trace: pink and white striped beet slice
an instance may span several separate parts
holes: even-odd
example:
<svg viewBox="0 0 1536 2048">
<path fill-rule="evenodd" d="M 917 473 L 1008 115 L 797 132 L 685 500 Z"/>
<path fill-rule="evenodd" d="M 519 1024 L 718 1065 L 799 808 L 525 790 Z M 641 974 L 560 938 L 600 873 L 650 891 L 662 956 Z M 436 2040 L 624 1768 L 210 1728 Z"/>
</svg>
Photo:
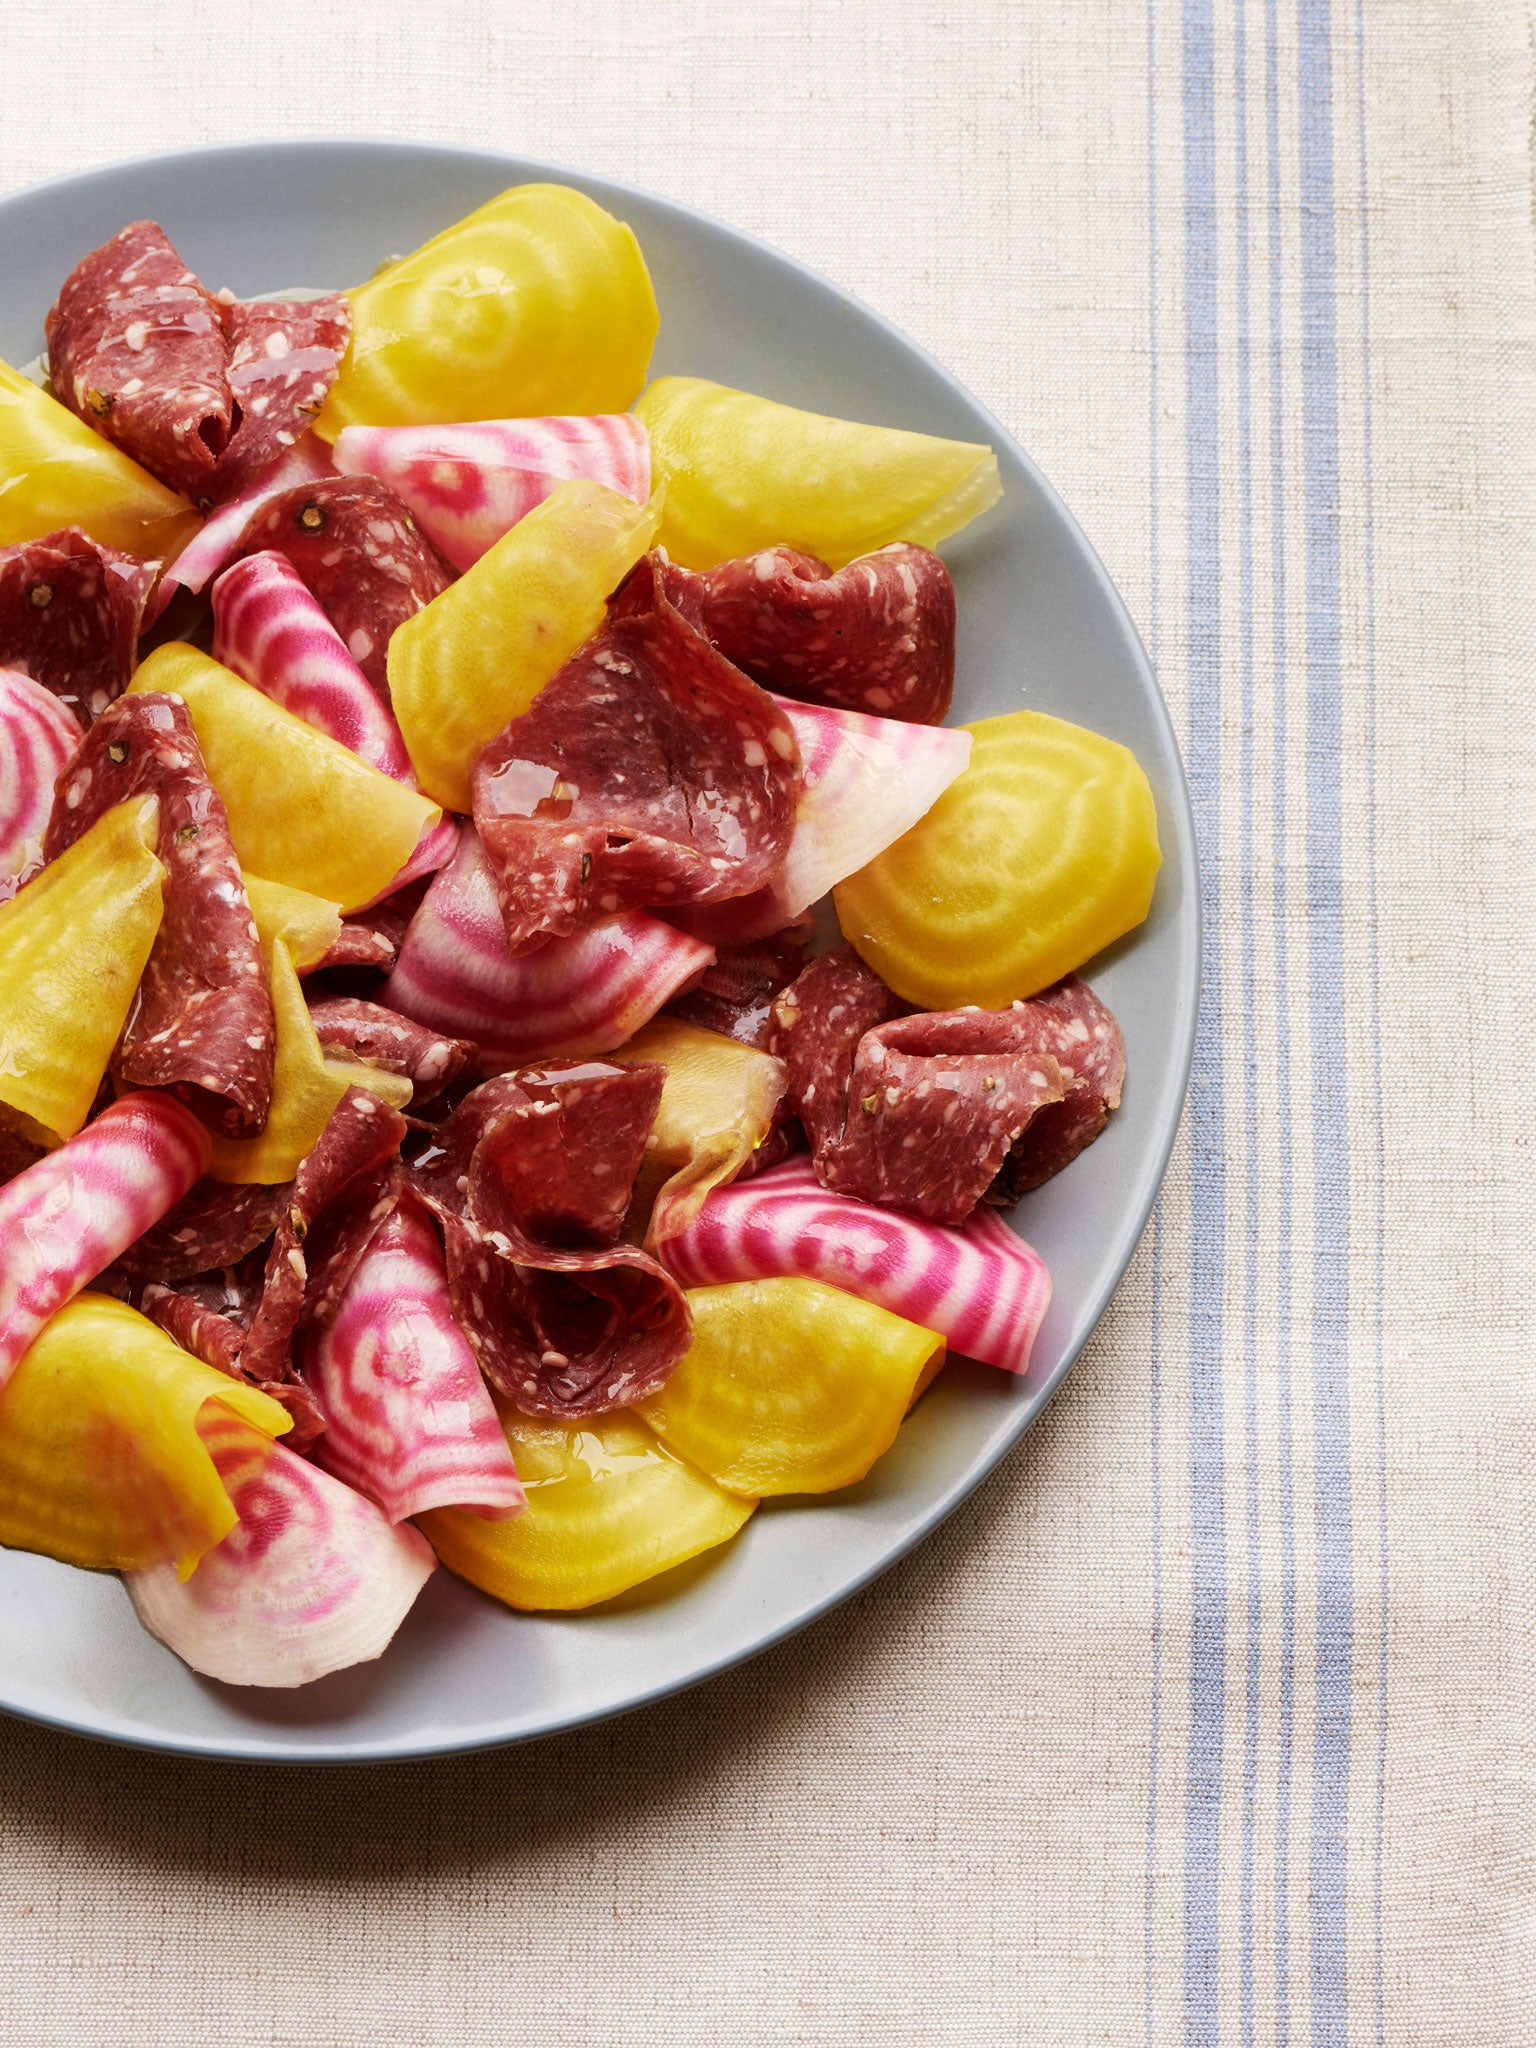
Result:
<svg viewBox="0 0 1536 2048">
<path fill-rule="evenodd" d="M 792 838 L 782 868 L 773 881 L 746 897 L 677 912 L 678 923 L 715 943 L 741 943 L 777 932 L 912 828 L 968 765 L 972 736 L 961 729 L 921 725 L 848 710 L 812 706 L 776 696 L 793 729 L 802 759 L 803 781 Z"/>
<path fill-rule="evenodd" d="M 146 631 L 160 616 L 179 589 L 199 592 L 225 566 L 257 509 L 272 498 L 301 483 L 335 473 L 330 447 L 310 431 L 264 474 L 212 512 L 165 569 L 150 600 L 143 625 Z"/>
<path fill-rule="evenodd" d="M 8 893 L 5 887 L 41 863 L 41 842 L 53 804 L 55 781 L 82 741 L 83 731 L 70 709 L 42 685 L 18 670 L 0 668 L 0 897 Z"/>
<path fill-rule="evenodd" d="M 428 426 L 349 426 L 339 434 L 333 451 L 336 468 L 343 474 L 371 475 L 390 485 L 415 514 L 423 530 L 458 571 L 466 570 L 563 480 L 590 479 L 642 504 L 650 494 L 650 455 L 647 429 L 633 414 L 535 417 Z"/>
<path fill-rule="evenodd" d="M 941 1227 L 829 1192 L 820 1186 L 808 1161 L 799 1157 L 741 1183 L 713 1191 L 689 1226 L 660 1246 L 657 1257 L 688 1287 L 767 1278 L 804 1276 L 840 1288 L 942 1334 L 953 1351 L 1015 1373 L 1023 1373 L 1051 1295 L 1050 1275 L 1039 1255 L 990 1208 L 980 1206 L 960 1228 Z"/>
<path fill-rule="evenodd" d="M 458 854 L 435 878 L 405 935 L 398 961 L 377 1000 L 436 1031 L 477 1043 L 480 1073 L 497 1074 L 543 1056 L 583 1056 L 610 1051 L 621 1045 L 714 960 L 712 947 L 643 912 L 630 913 L 515 958 L 509 952 L 493 873 L 473 826 L 463 825 Z"/>
<path fill-rule="evenodd" d="M 329 1324 L 309 1343 L 303 1377 L 324 1413 L 327 1427 L 314 1455 L 335 1477 L 374 1500 L 393 1523 L 433 1508 L 457 1505 L 492 1520 L 506 1520 L 526 1505 L 510 1449 L 476 1359 L 452 1311 L 444 1255 L 435 1229 L 423 1209 L 408 1195 L 373 1237 Z"/>
<path fill-rule="evenodd" d="M 414 771 L 397 724 L 368 681 L 319 603 L 285 558 L 269 550 L 242 559 L 221 574 L 213 588 L 214 658 L 288 711 L 352 751 L 377 771 L 416 788 Z M 391 885 L 391 891 L 443 866 L 455 852 L 456 827 L 446 816 L 424 829 L 414 853 Z"/>
<path fill-rule="evenodd" d="M 240 1518 L 232 1532 L 204 1556 L 185 1583 L 170 1563 L 124 1576 L 140 1621 L 194 1670 L 230 1684 L 289 1689 L 382 1655 L 437 1563 L 428 1543 L 412 1527 L 392 1525 L 373 1502 L 209 1401 L 196 1419 L 198 1428 Z"/>
<path fill-rule="evenodd" d="M 0 1389 L 45 1323 L 185 1196 L 208 1167 L 213 1145 L 205 1126 L 173 1096 L 147 1091 L 120 1097 L 79 1133 L 0 1187 Z"/>
</svg>

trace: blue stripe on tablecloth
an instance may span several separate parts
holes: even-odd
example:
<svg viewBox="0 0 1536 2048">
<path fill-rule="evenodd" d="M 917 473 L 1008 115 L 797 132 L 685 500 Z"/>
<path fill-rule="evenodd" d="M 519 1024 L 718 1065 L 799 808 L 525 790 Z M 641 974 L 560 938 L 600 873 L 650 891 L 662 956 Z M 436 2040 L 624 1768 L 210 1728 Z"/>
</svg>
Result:
<svg viewBox="0 0 1536 2048">
<path fill-rule="evenodd" d="M 1261 1684 L 1262 1587 L 1258 1469 L 1258 1334 L 1260 1211 L 1254 800 L 1255 679 L 1249 184 L 1245 0 L 1234 0 L 1233 75 L 1236 273 L 1236 334 L 1238 427 L 1240 788 L 1239 869 L 1245 1207 L 1243 1338 L 1244 1483 L 1247 1599 L 1242 1792 L 1239 1855 L 1239 2037 L 1243 2048 L 1251 2048 L 1255 2038 L 1255 1848 Z"/>
<path fill-rule="evenodd" d="M 1201 859 L 1204 971 L 1189 1098 L 1191 1177 L 1188 1410 L 1188 1465 L 1192 1601 L 1184 1855 L 1184 2000 L 1186 2041 L 1214 2048 L 1219 2040 L 1219 1865 L 1226 1705 L 1227 1561 L 1224 1490 L 1224 1342 L 1226 1114 L 1221 1023 L 1222 935 L 1220 926 L 1221 726 L 1220 515 L 1214 32 L 1211 0 L 1183 0 L 1184 290 L 1188 676 L 1186 765 Z"/>
<path fill-rule="evenodd" d="M 1292 1406 L 1294 1207 L 1294 1145 L 1288 901 L 1289 828 L 1287 571 L 1285 486 L 1283 265 L 1278 0 L 1266 0 L 1265 29 L 1270 417 L 1273 772 L 1271 852 L 1275 975 L 1277 1195 L 1274 1334 L 1280 1536 L 1277 1752 L 1274 1843 L 1274 1925 L 1276 2045 L 1287 2048 L 1291 2024 L 1290 1904 L 1291 1811 L 1294 1763 L 1297 1575 L 1294 1500 L 1294 1443 Z"/>
<path fill-rule="evenodd" d="M 1335 194 L 1333 168 L 1331 0 L 1298 0 L 1302 338 L 1302 442 L 1307 640 L 1308 944 L 1313 1160 L 1312 1321 L 1314 1520 L 1317 1556 L 1315 1690 L 1310 1877 L 1312 2032 L 1313 2048 L 1343 2048 L 1347 2024 L 1345 1925 L 1345 1836 L 1350 1765 L 1354 1603 L 1350 1487 L 1347 1346 L 1349 1181 L 1342 917 L 1342 742 Z"/>
<path fill-rule="evenodd" d="M 1382 1929 L 1383 1830 L 1387 1720 L 1388 1642 L 1387 1485 L 1383 1335 L 1384 1269 L 1384 1146 L 1380 1028 L 1376 795 L 1376 659 L 1369 227 L 1365 109 L 1365 47 L 1364 0 L 1356 0 L 1355 20 L 1357 183 L 1361 315 L 1360 326 L 1364 541 L 1363 583 L 1366 678 L 1366 760 L 1369 1004 L 1372 1082 L 1374 1192 L 1373 1343 L 1376 1449 L 1378 1576 L 1377 1728 L 1376 1732 L 1372 1918 L 1375 2039 L 1379 2048 L 1384 2040 Z"/>
<path fill-rule="evenodd" d="M 1146 2048 L 1154 2048 L 1154 1921 L 1157 1807 L 1160 1751 L 1163 1590 L 1161 1428 L 1163 1204 L 1160 1194 L 1154 1208 L 1152 1263 L 1150 1452 L 1152 1507 L 1152 1635 L 1144 1921 L 1144 1991 Z M 1157 290 L 1158 265 L 1156 147 L 1156 0 L 1146 0 L 1148 196 L 1150 649 L 1155 672 L 1161 657 L 1159 485 L 1159 405 Z"/>
</svg>

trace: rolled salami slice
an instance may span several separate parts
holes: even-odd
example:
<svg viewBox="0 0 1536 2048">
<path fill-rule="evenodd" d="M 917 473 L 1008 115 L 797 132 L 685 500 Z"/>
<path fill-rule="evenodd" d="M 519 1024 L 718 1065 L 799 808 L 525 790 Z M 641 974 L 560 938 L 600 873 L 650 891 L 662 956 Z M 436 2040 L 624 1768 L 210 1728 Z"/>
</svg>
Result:
<svg viewBox="0 0 1536 2048">
<path fill-rule="evenodd" d="M 350 306 L 344 294 L 308 300 L 236 302 L 221 307 L 227 350 L 226 374 L 235 422 L 208 492 L 216 504 L 246 491 L 266 474 L 307 433 L 333 385 L 351 333 Z"/>
<path fill-rule="evenodd" d="M 334 1310 L 373 1233 L 398 1202 L 400 1188 L 399 1146 L 408 1128 L 399 1113 L 364 1089 L 348 1088 L 315 1147 L 301 1164 L 267 1258 L 262 1295 L 241 1352 L 241 1370 L 260 1385 L 294 1378 L 289 1346 L 302 1326 L 323 1324 Z"/>
<path fill-rule="evenodd" d="M 658 557 L 639 563 L 611 603 L 609 621 L 480 755 L 471 776 L 475 822 L 497 876 L 511 950 L 524 952 L 626 909 L 716 902 L 748 894 L 772 878 L 788 852 L 800 793 L 800 762 L 794 734 L 781 707 L 711 648 L 667 600 Z"/>
<path fill-rule="evenodd" d="M 82 741 L 82 730 L 70 710 L 44 687 L 19 671 L 0 668 L 0 899 L 8 899 L 41 864 L 43 838 L 53 804 L 55 781 Z"/>
<path fill-rule="evenodd" d="M 1013 1145 L 985 1199 L 1006 1207 L 1063 1169 L 1104 1130 L 1109 1114 L 1119 1106 L 1126 1068 L 1122 1037 L 1115 1017 L 1087 984 L 1073 975 L 1028 1001 L 1027 1009 L 1051 1016 L 1059 1030 L 1051 1048 L 1068 1088 L 1062 1101 L 1043 1105 Z"/>
<path fill-rule="evenodd" d="M 290 1688 L 382 1655 L 436 1565 L 435 1556 L 414 1528 L 392 1525 L 372 1502 L 281 1445 L 261 1456 L 249 1425 L 216 1416 L 210 1403 L 197 1425 L 237 1512 L 238 1523 L 183 1582 L 170 1565 L 127 1574 L 126 1582 L 141 1622 L 193 1669 L 229 1684 Z"/>
<path fill-rule="evenodd" d="M 61 402 L 154 475 L 195 501 L 206 498 L 230 437 L 234 406 L 227 375 L 227 349 L 220 303 L 187 267 L 156 222 L 136 221 L 84 258 L 68 276 L 46 323 L 51 383 Z"/>
<path fill-rule="evenodd" d="M 812 922 L 808 919 L 773 934 L 747 943 L 717 943 L 715 960 L 691 987 L 668 1003 L 665 1014 L 733 1038 L 745 1045 L 760 1048 L 766 1043 L 772 1002 L 804 969 Z"/>
<path fill-rule="evenodd" d="M 401 1075 L 411 1080 L 413 1110 L 432 1100 L 457 1079 L 476 1050 L 471 1042 L 441 1035 L 380 1004 L 352 997 L 330 997 L 311 1003 L 310 1009 L 317 1035 L 329 1055 L 339 1055 Z"/>
<path fill-rule="evenodd" d="M 649 435 L 635 415 L 628 413 L 522 418 L 420 426 L 346 426 L 335 441 L 334 461 L 341 474 L 374 476 L 392 487 L 415 514 L 424 531 L 456 570 L 465 571 L 562 481 L 586 478 L 643 504 L 650 495 Z"/>
<path fill-rule="evenodd" d="M 978 1208 L 960 1228 L 945 1228 L 830 1192 L 820 1185 L 808 1160 L 796 1159 L 710 1194 L 694 1220 L 660 1249 L 664 1264 L 688 1287 L 784 1276 L 813 1278 L 859 1296 L 944 1335 L 950 1350 L 1018 1374 L 1027 1369 L 1032 1345 L 1050 1300 L 1050 1277 L 1041 1258 L 988 1207 Z"/>
<path fill-rule="evenodd" d="M 433 1211 L 443 1232 L 450 1285 L 457 1315 L 491 1384 L 523 1412 L 568 1417 L 624 1407 L 660 1386 L 687 1347 L 690 1325 L 682 1290 L 650 1256 L 627 1246 L 591 1242 L 621 1217 L 661 1086 L 657 1070 L 639 1067 L 618 1072 L 601 1062 L 552 1063 L 487 1083 L 472 1093 L 410 1161 L 411 1183 Z M 530 1226 L 571 1243 L 563 1249 L 531 1234 Z"/>
<path fill-rule="evenodd" d="M 312 1391 L 296 1378 L 266 1380 L 245 1368 L 241 1354 L 263 1292 L 263 1260 L 259 1257 L 244 1259 L 238 1266 L 190 1277 L 177 1290 L 152 1281 L 141 1288 L 140 1311 L 188 1352 L 227 1376 L 253 1386 L 277 1402 L 290 1416 L 290 1428 L 283 1441 L 290 1450 L 304 1454 L 323 1435 L 327 1421 Z"/>
<path fill-rule="evenodd" d="M 75 528 L 62 528 L 41 538 L 0 549 L 0 666 L 23 672 L 55 696 L 86 727 L 125 689 L 134 669 L 137 642 L 157 564 L 97 543 Z"/>
<path fill-rule="evenodd" d="M 271 550 L 285 557 L 327 615 L 348 652 L 381 698 L 388 702 L 386 654 L 393 631 L 449 586 L 454 573 L 419 529 L 413 515 L 389 487 L 370 477 L 323 477 L 290 488 L 260 505 L 235 548 L 235 559 Z"/>
<path fill-rule="evenodd" d="M 379 994 L 382 1003 L 443 1034 L 475 1042 L 479 1072 L 497 1073 L 545 1056 L 574 1057 L 601 1054 L 619 1047 L 715 958 L 711 947 L 644 913 L 629 913 L 517 958 L 510 957 L 493 874 L 474 829 L 465 825 L 456 858 L 435 877 L 400 946 L 398 963 Z"/>
<path fill-rule="evenodd" d="M 326 1420 L 317 1458 L 327 1471 L 374 1501 L 394 1524 L 434 1507 L 458 1506 L 500 1521 L 525 1505 L 512 1455 L 473 1351 L 454 1317 L 443 1251 L 426 1210 L 408 1194 L 375 1234 L 338 1304 L 335 1317 L 307 1346 L 303 1371 Z"/>
<path fill-rule="evenodd" d="M 856 559 L 835 573 L 821 560 L 783 546 L 727 561 L 700 573 L 669 564 L 666 587 L 671 600 L 732 663 L 766 687 L 804 702 L 939 726 L 950 707 L 954 675 L 956 614 L 952 580 L 942 560 L 928 548 L 898 543 Z"/>
<path fill-rule="evenodd" d="M 294 487 L 334 474 L 330 447 L 310 431 L 266 471 L 213 510 L 164 569 L 149 604 L 145 625 L 155 623 L 179 588 L 198 593 L 229 563 L 258 510 Z"/>
<path fill-rule="evenodd" d="M 112 1065 L 115 1076 L 129 1085 L 169 1088 L 225 1137 L 252 1137 L 264 1127 L 271 1101 L 276 1026 L 258 938 L 223 804 L 210 783 L 185 704 L 163 692 L 121 698 L 98 719 L 63 776 L 43 846 L 50 862 L 72 845 L 107 811 L 129 797 L 147 793 L 159 798 L 158 854 L 167 871 L 162 922 Z"/>
<path fill-rule="evenodd" d="M 0 1187 L 0 1244 L 5 1248 L 0 1273 L 0 1388 L 44 1324 L 186 1194 L 208 1163 L 211 1148 L 206 1131 L 184 1107 L 166 1095 L 135 1094 L 111 1104 L 81 1132 Z"/>
</svg>

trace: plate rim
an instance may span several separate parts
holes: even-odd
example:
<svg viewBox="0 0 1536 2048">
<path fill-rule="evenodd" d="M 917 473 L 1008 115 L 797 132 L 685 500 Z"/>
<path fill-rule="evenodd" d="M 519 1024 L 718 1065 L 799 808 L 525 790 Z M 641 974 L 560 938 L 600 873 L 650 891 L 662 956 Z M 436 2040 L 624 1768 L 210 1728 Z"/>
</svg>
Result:
<svg viewBox="0 0 1536 2048">
<path fill-rule="evenodd" d="M 219 159 L 296 154 L 363 156 L 371 152 L 515 168 L 519 182 L 565 182 L 617 206 L 633 198 L 734 241 L 759 260 L 786 267 L 821 290 L 831 290 L 886 338 L 908 352 L 983 419 L 996 443 L 1009 449 L 1076 543 L 1131 652 L 1176 771 L 1168 792 L 1170 816 L 1159 817 L 1179 846 L 1182 887 L 1176 913 L 1187 946 L 1188 978 L 1175 990 L 1169 1033 L 1178 1081 L 1164 1102 L 1155 1136 L 1145 1155 L 1152 1163 L 1139 1213 L 1122 1221 L 1119 1244 L 1104 1277 L 1082 1308 L 1082 1329 L 1008 1427 L 865 1569 L 752 1639 L 618 1701 L 508 1729 L 353 1743 L 338 1741 L 295 1750 L 278 1737 L 263 1740 L 156 1733 L 101 1713 L 89 1722 L 52 1707 L 0 1696 L 0 1712 L 20 1720 L 102 1743 L 171 1756 L 304 1768 L 368 1764 L 408 1764 L 520 1745 L 599 1724 L 692 1689 L 768 1651 L 858 1594 L 928 1538 L 1001 1464 L 1044 1413 L 1071 1372 L 1122 1282 L 1158 1200 L 1185 1109 L 1194 1054 L 1204 955 L 1203 889 L 1193 811 L 1181 745 L 1155 668 L 1125 600 L 1079 520 L 1031 455 L 988 407 L 935 355 L 885 315 L 831 277 L 761 237 L 688 203 L 634 182 L 507 150 L 376 134 L 258 137 L 138 154 L 57 175 L 0 195 L 0 218 L 17 203 L 109 181 L 126 172 Z"/>
</svg>

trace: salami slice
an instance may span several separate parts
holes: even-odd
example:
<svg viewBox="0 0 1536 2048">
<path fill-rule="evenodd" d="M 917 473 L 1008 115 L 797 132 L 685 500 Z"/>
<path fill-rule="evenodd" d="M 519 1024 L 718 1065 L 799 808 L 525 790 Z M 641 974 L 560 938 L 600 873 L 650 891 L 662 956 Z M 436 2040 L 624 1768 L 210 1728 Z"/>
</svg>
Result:
<svg viewBox="0 0 1536 2048">
<path fill-rule="evenodd" d="M 373 478 L 332 476 L 302 483 L 259 505 L 230 559 L 270 550 L 285 556 L 335 626 L 352 658 L 387 703 L 387 644 L 394 630 L 448 587 L 454 572 L 420 531 L 413 515 L 393 491 Z"/>
<path fill-rule="evenodd" d="M 914 1012 L 847 948 L 815 960 L 774 1004 L 768 1044 L 789 1070 L 786 1096 L 809 1136 L 817 1179 L 832 1191 L 950 1225 L 963 1221 L 982 1197 L 1001 1205 L 1049 1177 L 1097 1135 L 1118 1099 L 1125 1066 L 1118 1030 L 1108 1010 L 1076 976 L 1007 1011 Z"/>
<path fill-rule="evenodd" d="M 340 294 L 307 301 L 237 302 L 221 309 L 228 350 L 227 380 L 234 411 L 234 425 L 207 494 L 217 504 L 250 488 L 302 438 L 325 402 L 350 339 L 351 319 L 349 301 Z"/>
<path fill-rule="evenodd" d="M 20 671 L 47 689 L 86 727 L 124 690 L 133 672 L 144 610 L 157 565 L 93 541 L 76 528 L 62 528 L 38 540 L 0 548 L 0 666 Z"/>
<path fill-rule="evenodd" d="M 949 572 L 940 558 L 927 548 L 899 543 L 854 560 L 835 573 L 823 561 L 783 546 L 728 561 L 701 573 L 668 564 L 665 587 L 674 604 L 737 667 L 770 689 L 806 702 L 917 723 L 941 724 L 951 704 L 955 656 L 955 599 Z"/>
<path fill-rule="evenodd" d="M 168 1286 L 193 1276 L 236 1266 L 272 1235 L 290 1200 L 292 1184 L 269 1185 L 222 1182 L 202 1178 L 185 1197 L 123 1253 L 118 1264 L 135 1279 Z"/>
<path fill-rule="evenodd" d="M 521 953 L 623 910 L 718 901 L 749 893 L 769 878 L 785 858 L 801 782 L 798 752 L 787 718 L 771 698 L 710 647 L 666 599 L 657 557 L 638 564 L 611 603 L 608 624 L 546 684 L 529 709 L 483 751 L 471 775 L 475 820 L 498 879 L 510 946 Z"/>
<path fill-rule="evenodd" d="M 608 1240 L 620 1224 L 662 1084 L 660 1069 L 639 1065 L 623 1070 L 593 1062 L 554 1062 L 495 1080 L 472 1092 L 413 1160 L 410 1177 L 442 1228 L 454 1308 L 488 1379 L 525 1412 L 566 1417 L 597 1413 L 630 1404 L 661 1385 L 688 1345 L 691 1321 L 679 1287 L 648 1254 Z M 586 1241 L 563 1248 L 539 1239 L 532 1231 Z"/>
<path fill-rule="evenodd" d="M 397 1111 L 364 1090 L 352 1087 L 342 1098 L 315 1147 L 300 1166 L 266 1261 L 263 1292 L 241 1352 L 241 1370 L 258 1383 L 283 1382 L 295 1376 L 289 1348 L 300 1327 L 324 1324 L 340 1298 L 373 1233 L 397 1202 L 401 1184 L 398 1150 L 408 1127 Z"/>
<path fill-rule="evenodd" d="M 234 405 L 226 373 L 227 353 L 221 306 L 185 264 L 156 222 L 135 221 L 86 257 L 70 272 L 46 321 L 51 383 L 61 402 L 154 475 L 194 500 L 205 498 L 230 436 Z"/>
<path fill-rule="evenodd" d="M 1125 1074 L 1124 1044 L 1116 1019 L 1090 987 L 1073 975 L 1029 1001 L 1028 1009 L 1051 1014 L 1060 1032 L 1052 1050 L 1068 1086 L 1062 1101 L 1043 1106 L 1014 1143 L 985 1199 L 1006 1207 L 1063 1169 L 1102 1132 L 1110 1113 L 1119 1106 Z"/>
<path fill-rule="evenodd" d="M 325 1418 L 312 1392 L 298 1380 L 271 1381 L 260 1379 L 246 1369 L 241 1358 L 248 1330 L 242 1323 L 188 1291 L 178 1291 L 153 1282 L 143 1289 L 140 1310 L 185 1350 L 225 1375 L 257 1386 L 287 1410 L 292 1425 L 281 1441 L 290 1450 L 299 1454 L 309 1449 L 325 1431 Z"/>
<path fill-rule="evenodd" d="M 335 968 L 361 968 L 387 972 L 397 963 L 407 930 L 425 892 L 427 883 L 423 880 L 373 906 L 342 918 L 340 933 L 314 969 L 316 973 Z"/>
<path fill-rule="evenodd" d="M 312 1003 L 310 1013 L 319 1039 L 326 1050 L 409 1078 L 413 1088 L 411 1107 L 415 1109 L 435 1098 L 458 1077 L 476 1049 L 471 1042 L 441 1035 L 381 1005 L 358 998 L 337 996 Z"/>
<path fill-rule="evenodd" d="M 805 949 L 812 928 L 809 918 L 770 937 L 742 944 L 717 946 L 715 962 L 706 968 L 694 985 L 666 1006 L 665 1013 L 761 1049 L 766 1044 L 773 1001 L 806 968 Z"/>
<path fill-rule="evenodd" d="M 265 1125 L 271 1099 L 275 1027 L 258 938 L 222 803 L 208 779 L 186 707 L 177 697 L 151 692 L 120 699 L 99 718 L 61 778 L 44 845 L 45 858 L 52 861 L 118 802 L 145 792 L 160 798 L 158 854 L 167 871 L 162 921 L 112 1066 L 115 1076 L 133 1086 L 170 1088 L 215 1130 L 236 1139 L 257 1135 Z"/>
</svg>

